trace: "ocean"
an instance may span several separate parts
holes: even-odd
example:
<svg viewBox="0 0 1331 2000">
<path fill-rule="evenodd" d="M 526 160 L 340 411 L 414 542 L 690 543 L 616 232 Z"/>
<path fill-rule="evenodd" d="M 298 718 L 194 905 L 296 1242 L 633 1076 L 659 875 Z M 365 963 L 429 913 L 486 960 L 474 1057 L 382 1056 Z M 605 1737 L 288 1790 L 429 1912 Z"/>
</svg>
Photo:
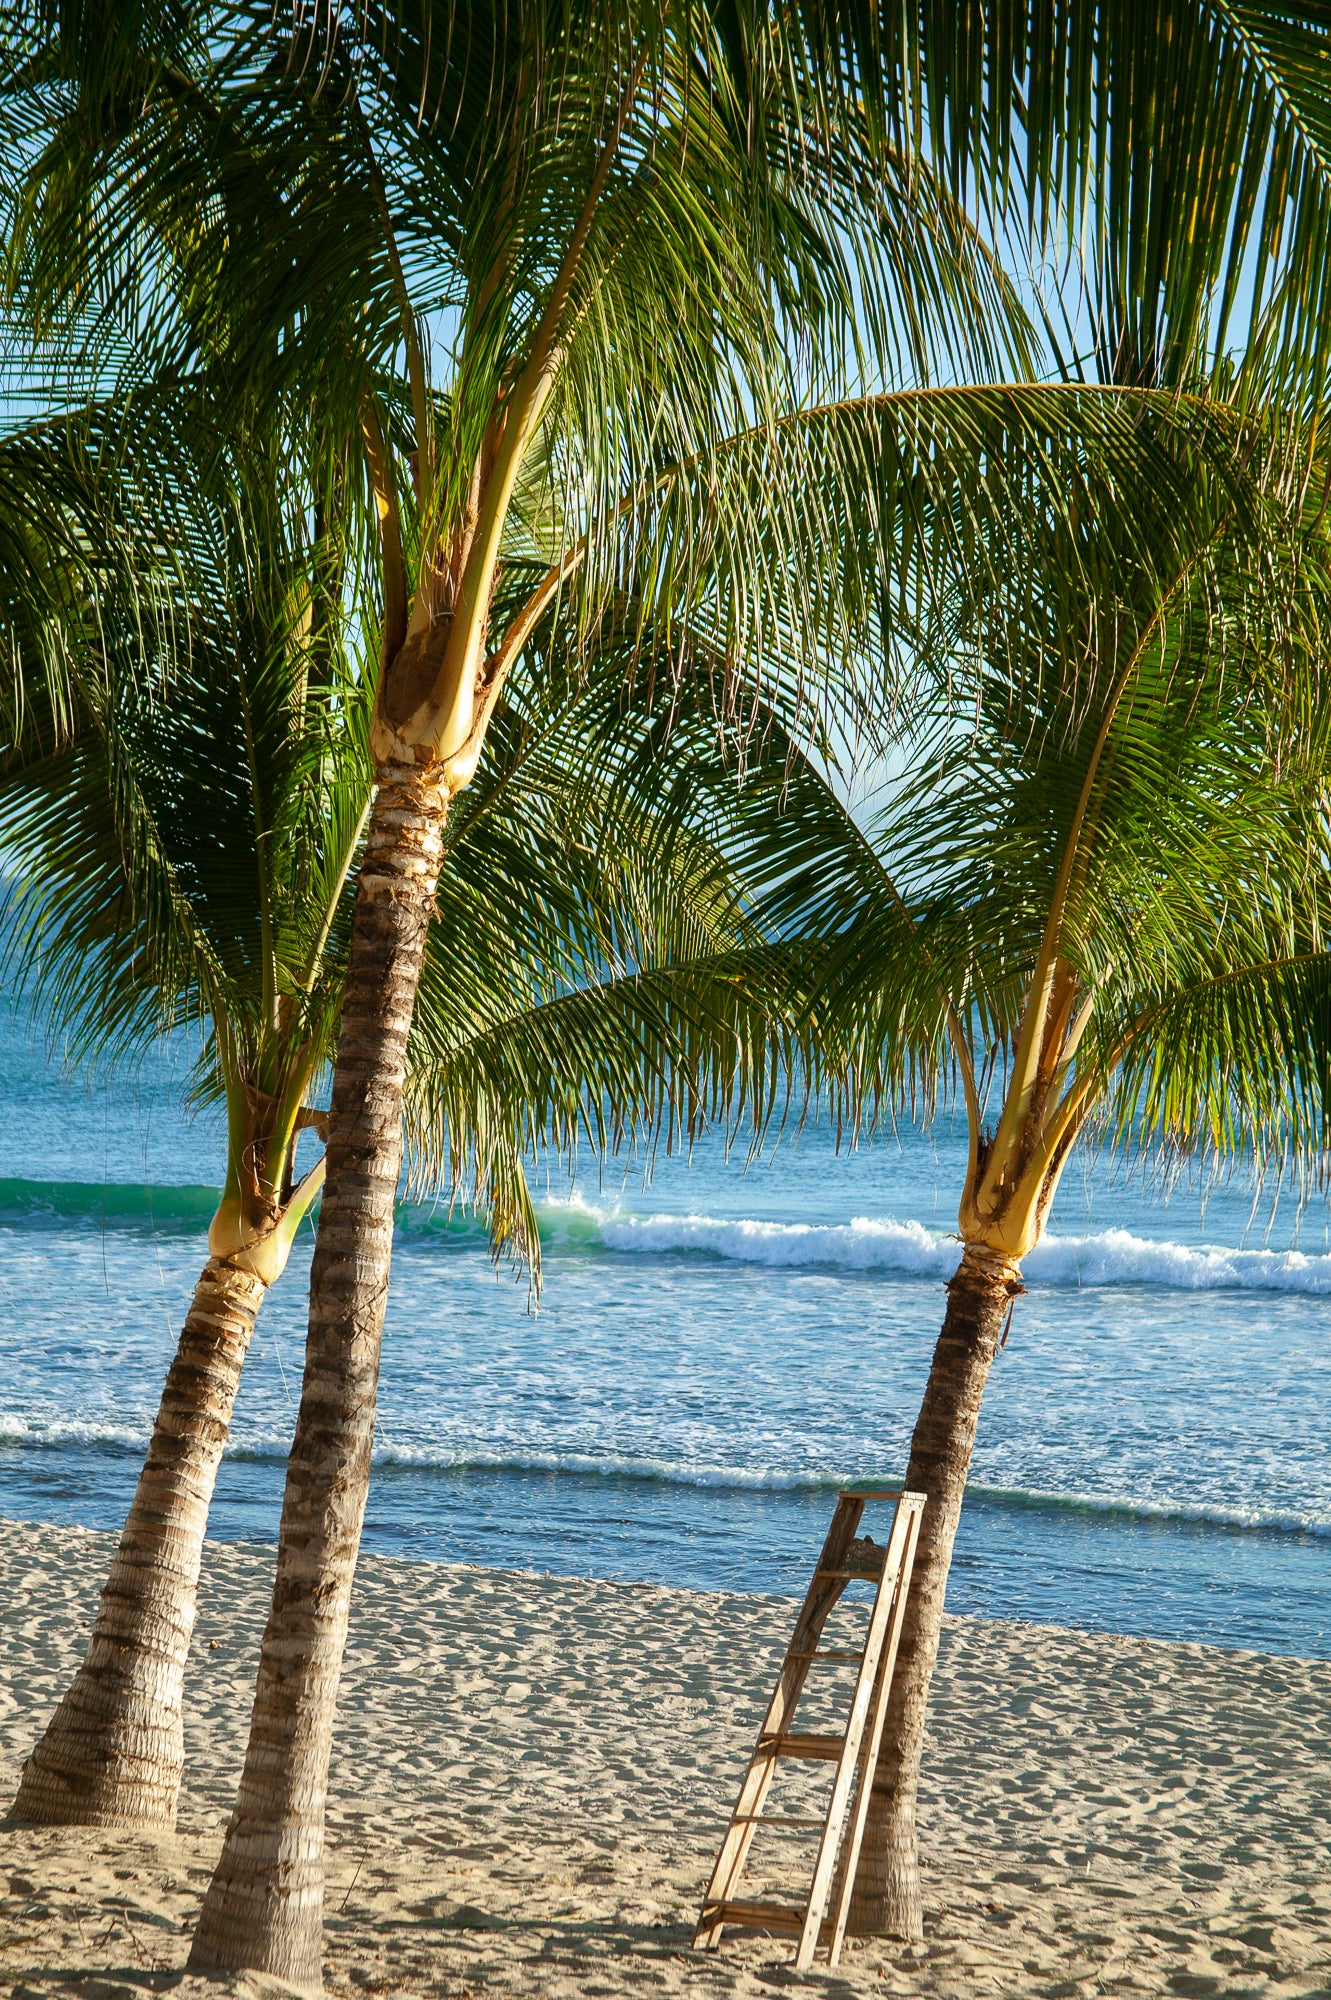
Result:
<svg viewBox="0 0 1331 2000">
<path fill-rule="evenodd" d="M 802 1592 L 839 1483 L 899 1480 L 957 1249 L 951 1238 L 965 1148 L 961 1129 L 945 1116 L 931 1134 L 907 1127 L 846 1150 L 816 1121 L 770 1145 L 757 1162 L 709 1137 L 685 1157 L 538 1174 L 546 1292 L 534 1314 L 525 1281 L 491 1266 L 482 1230 L 441 1203 L 405 1204 L 400 1213 L 365 1546 L 380 1553 L 717 1590 Z M 1089 1154 L 1069 1171 L 988 1388 L 950 1588 L 952 1610 L 1314 1657 L 1331 1657 L 1331 1236 L 1327 1202 L 1255 1201 L 1247 1184 L 1163 1186 L 1133 1162 Z M 67 1074 L 24 1012 L 0 1005 L 0 1515 L 113 1530 L 123 1518 L 179 1324 L 202 1259 L 222 1161 L 219 1115 L 183 1111 L 188 1064 L 180 1046 L 162 1047 L 132 1076 L 90 1080 Z M 271 1543 L 300 1379 L 309 1232 L 261 1312 L 213 1508 L 213 1536 Z"/>
</svg>

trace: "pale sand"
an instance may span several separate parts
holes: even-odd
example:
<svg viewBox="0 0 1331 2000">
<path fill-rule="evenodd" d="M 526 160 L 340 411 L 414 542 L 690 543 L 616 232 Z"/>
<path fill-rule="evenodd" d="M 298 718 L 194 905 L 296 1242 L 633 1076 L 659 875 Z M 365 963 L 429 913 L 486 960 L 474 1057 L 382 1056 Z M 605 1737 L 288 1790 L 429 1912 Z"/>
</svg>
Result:
<svg viewBox="0 0 1331 2000">
<path fill-rule="evenodd" d="M 367 1559 L 362 1564 L 333 1776 L 327 1986 L 336 1994 L 749 1996 L 791 1987 L 785 1946 L 735 1935 L 707 1958 L 689 1949 L 695 1910 L 793 1614 L 785 1599 L 698 1594 Z M 922 1814 L 929 1935 L 919 1949 L 852 1941 L 839 1971 L 811 1974 L 809 1986 L 842 1995 L 1331 1994 L 1331 1665 L 959 1619 L 950 1622 L 938 1678 Z M 272 1554 L 249 1547 L 211 1545 L 190 1680 L 187 1772 L 180 1833 L 172 1838 L 0 1829 L 0 1990 L 18 1996 L 217 1992 L 180 1975 L 192 1913 L 215 1856 L 241 1753 Z M 75 1665 L 111 1545 L 107 1536 L 0 1524 L 0 1783 L 7 1798 L 39 1725 Z M 247 1979 L 234 1992 L 276 1993 L 275 1982 Z"/>
</svg>

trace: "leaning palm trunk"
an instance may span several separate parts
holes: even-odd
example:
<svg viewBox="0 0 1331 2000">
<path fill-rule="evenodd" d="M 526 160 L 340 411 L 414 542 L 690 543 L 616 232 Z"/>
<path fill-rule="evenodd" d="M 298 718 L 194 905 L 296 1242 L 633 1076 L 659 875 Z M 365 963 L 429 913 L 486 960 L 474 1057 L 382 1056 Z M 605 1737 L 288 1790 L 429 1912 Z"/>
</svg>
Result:
<svg viewBox="0 0 1331 2000">
<path fill-rule="evenodd" d="M 167 1378 L 147 1455 L 102 1597 L 85 1660 L 25 1766 L 12 1813 L 21 1820 L 48 1825 L 174 1824 L 183 1763 L 182 1683 L 193 1628 L 205 1526 L 242 1369 L 266 1283 L 227 1257 L 213 1255 L 199 1280 Z"/>
<path fill-rule="evenodd" d="M 983 1394 L 1012 1296 L 1020 1289 L 1019 1268 L 1013 1259 L 969 1243 L 948 1288 L 948 1306 L 914 1432 L 905 1485 L 928 1494 L 881 1751 L 873 1802 L 860 1860 L 849 1922 L 853 1932 L 918 1939 L 922 1936 L 922 1901 L 915 1826 L 915 1809 L 930 1683 L 938 1652 L 946 1586 Z"/>
<path fill-rule="evenodd" d="M 437 773 L 399 766 L 382 772 L 360 873 L 326 1150 L 326 1181 L 311 1280 L 309 1333 L 302 1396 L 286 1481 L 272 1607 L 263 1640 L 246 1762 L 220 1860 L 204 1902 L 189 1962 L 193 1969 L 257 1968 L 317 1990 L 321 1982 L 324 1816 L 332 1732 L 353 1578 L 368 1489 L 382 1326 L 389 1278 L 394 1204 L 402 1155 L 401 1109 L 408 1039 L 440 865 L 447 795 Z"/>
</svg>

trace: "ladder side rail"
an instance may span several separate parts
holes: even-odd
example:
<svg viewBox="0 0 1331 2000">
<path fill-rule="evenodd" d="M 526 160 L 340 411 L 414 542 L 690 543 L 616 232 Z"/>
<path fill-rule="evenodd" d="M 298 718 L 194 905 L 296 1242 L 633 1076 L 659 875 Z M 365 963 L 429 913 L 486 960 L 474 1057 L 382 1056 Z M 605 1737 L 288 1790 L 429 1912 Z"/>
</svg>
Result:
<svg viewBox="0 0 1331 2000">
<path fill-rule="evenodd" d="M 907 1539 L 895 1588 L 891 1624 L 875 1687 L 874 1703 L 862 1749 L 857 1790 L 849 1829 L 839 1861 L 828 1944 L 828 1967 L 838 1964 L 847 1926 L 860 1853 L 868 1817 L 919 1538 L 924 1501 L 923 1496 L 910 1496 L 919 1503 L 911 1509 Z"/>
<path fill-rule="evenodd" d="M 796 1958 L 796 1970 L 807 1970 L 813 1961 L 832 1888 L 845 1818 L 886 1641 L 914 1509 L 898 1500 L 874 1602 L 841 1753 L 837 1766 Z"/>
<path fill-rule="evenodd" d="M 719 1941 L 724 1921 L 712 1915 L 717 1906 L 733 1900 L 756 1830 L 757 1819 L 774 1774 L 780 1736 L 789 1727 L 809 1673 L 811 1661 L 796 1655 L 813 1649 L 829 1614 L 844 1592 L 844 1582 L 826 1580 L 823 1571 L 839 1568 L 863 1513 L 866 1500 L 857 1496 L 841 1496 L 801 1609 L 725 1836 L 704 1899 L 694 1939 L 695 1948 L 710 1949 Z"/>
</svg>

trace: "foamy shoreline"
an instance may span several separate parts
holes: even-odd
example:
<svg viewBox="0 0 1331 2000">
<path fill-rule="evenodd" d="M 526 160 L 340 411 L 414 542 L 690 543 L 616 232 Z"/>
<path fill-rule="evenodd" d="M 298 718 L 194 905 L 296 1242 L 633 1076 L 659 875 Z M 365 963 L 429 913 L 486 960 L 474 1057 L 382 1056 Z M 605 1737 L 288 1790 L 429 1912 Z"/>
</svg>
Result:
<svg viewBox="0 0 1331 2000">
<path fill-rule="evenodd" d="M 331 1993 L 751 1996 L 785 1982 L 782 1946 L 736 1939 L 706 1959 L 688 1949 L 696 1903 L 789 1628 L 791 1602 L 364 1558 L 334 1765 L 326 1981 Z M 950 1622 L 938 1679 L 922 1821 L 929 1923 L 923 1947 L 853 1943 L 836 1975 L 814 1974 L 812 1989 L 841 1993 L 1041 1996 L 1122 1993 L 1331 1995 L 1331 1664 L 960 1619 Z M 229 1806 L 251 1702 L 254 1654 L 271 1578 L 271 1550 L 211 1544 L 189 1683 L 187 1788 L 174 1837 L 0 1829 L 0 1992 L 123 1999 L 151 1990 L 200 1995 L 218 1990 L 174 1977 Z M 78 1658 L 112 1538 L 80 1531 L 0 1522 L 0 1787 L 11 1796 L 20 1762 Z M 240 1982 L 239 1992 L 275 1992 L 272 1982 Z"/>
</svg>

